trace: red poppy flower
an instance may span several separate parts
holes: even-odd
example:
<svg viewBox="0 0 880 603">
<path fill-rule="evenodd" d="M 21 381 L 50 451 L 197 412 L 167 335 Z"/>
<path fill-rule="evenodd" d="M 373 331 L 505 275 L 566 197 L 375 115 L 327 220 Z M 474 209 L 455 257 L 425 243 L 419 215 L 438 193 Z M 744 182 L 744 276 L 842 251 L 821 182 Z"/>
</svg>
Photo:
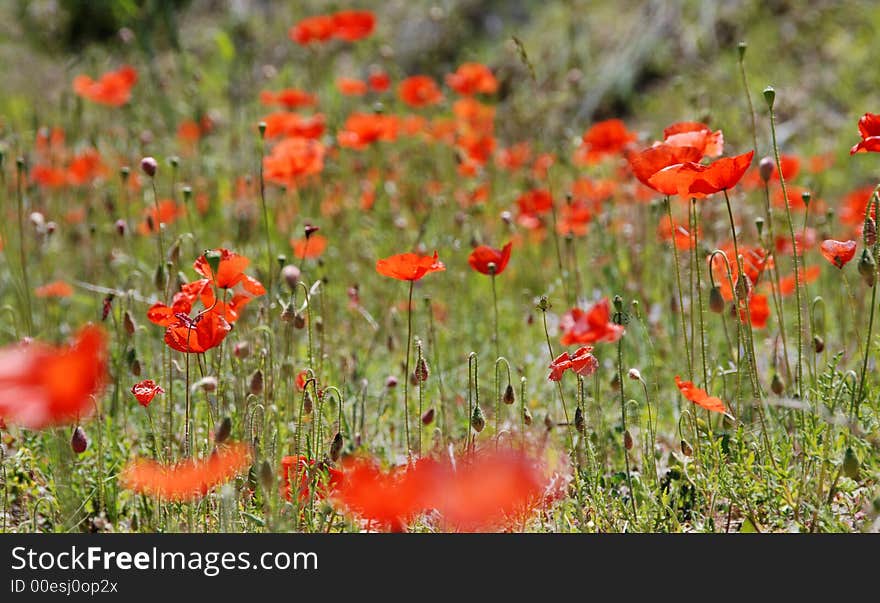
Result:
<svg viewBox="0 0 880 603">
<path fill-rule="evenodd" d="M 589 225 L 592 221 L 593 213 L 590 204 L 581 199 L 577 199 L 563 206 L 557 221 L 556 229 L 558 233 L 563 235 L 582 236 L 586 235 Z"/>
<path fill-rule="evenodd" d="M 325 128 L 325 116 L 319 113 L 309 116 L 303 116 L 293 112 L 279 111 L 266 116 L 261 120 L 267 125 L 264 134 L 265 138 L 270 139 L 283 136 L 288 137 L 299 137 L 309 139 L 318 139 L 323 135 Z"/>
<path fill-rule="evenodd" d="M 767 296 L 760 294 L 752 294 L 749 298 L 748 313 L 743 306 L 740 310 L 740 319 L 742 323 L 747 323 L 750 316 L 752 328 L 760 329 L 765 328 L 770 315 L 770 309 Z"/>
<path fill-rule="evenodd" d="M 321 173 L 324 166 L 325 149 L 322 143 L 316 140 L 299 137 L 292 137 L 284 139 L 274 146 L 270 154 L 263 159 L 264 174 L 267 181 L 290 187 L 294 187 L 304 179 Z"/>
<path fill-rule="evenodd" d="M 639 181 L 651 188 L 655 188 L 649 181 L 652 176 L 664 168 L 674 165 L 691 162 L 698 162 L 702 157 L 700 150 L 689 146 L 677 146 L 661 143 L 639 152 L 630 153 L 627 158 L 633 173 Z"/>
<path fill-rule="evenodd" d="M 71 285 L 64 281 L 55 281 L 38 287 L 34 290 L 37 297 L 46 298 L 52 297 L 55 298 L 66 298 L 72 296 L 74 291 Z"/>
<path fill-rule="evenodd" d="M 447 85 L 458 93 L 464 96 L 468 96 L 476 94 L 494 94 L 498 88 L 498 83 L 495 77 L 487 66 L 479 63 L 464 63 L 453 73 L 446 75 L 446 81 Z"/>
<path fill-rule="evenodd" d="M 722 130 L 712 132 L 707 125 L 697 122 L 679 122 L 664 129 L 664 143 L 672 146 L 696 148 L 701 156 L 714 157 L 719 157 L 723 153 L 724 140 Z"/>
<path fill-rule="evenodd" d="M 103 74 L 100 79 L 96 81 L 86 75 L 80 75 L 73 79 L 73 90 L 77 95 L 97 103 L 117 107 L 126 104 L 131 99 L 131 89 L 138 80 L 138 72 L 132 67 L 126 65 L 117 70 Z"/>
<path fill-rule="evenodd" d="M 880 114 L 865 113 L 859 120 L 858 125 L 860 136 L 862 140 L 851 148 L 850 155 L 863 152 L 880 152 Z"/>
<path fill-rule="evenodd" d="M 286 88 L 277 92 L 267 91 L 261 91 L 260 96 L 260 102 L 264 105 L 279 105 L 288 110 L 290 110 L 305 106 L 314 106 L 317 102 L 315 95 L 309 93 L 295 88 Z"/>
<path fill-rule="evenodd" d="M 37 342 L 13 345 L 0 349 L 0 417 L 10 424 L 16 424 L 29 429 L 38 429 L 62 424 L 75 423 L 92 412 L 95 405 L 93 399 L 107 378 L 107 354 L 106 337 L 99 327 L 89 326 L 81 330 L 71 346 L 55 348 Z"/>
<path fill-rule="evenodd" d="M 205 459 L 199 460 L 190 459 L 170 466 L 160 464 L 150 460 L 137 460 L 124 469 L 120 477 L 123 487 L 138 493 L 154 496 L 164 501 L 175 502 L 192 501 L 204 496 L 215 487 L 232 479 L 250 466 L 251 456 L 249 446 L 239 443 L 221 445 Z"/>
<path fill-rule="evenodd" d="M 219 312 L 212 311 L 200 313 L 194 318 L 181 314 L 176 315 L 176 320 L 167 327 L 164 339 L 165 343 L 172 349 L 185 353 L 195 353 L 200 354 L 219 345 L 232 328 L 229 323 Z"/>
<path fill-rule="evenodd" d="M 607 156 L 619 153 L 628 147 L 636 138 L 636 134 L 628 130 L 622 120 L 616 119 L 609 119 L 595 124 L 588 129 L 582 137 L 582 144 L 577 150 L 575 156 L 575 162 L 579 164 L 594 164 Z"/>
<path fill-rule="evenodd" d="M 367 81 L 371 89 L 376 92 L 383 92 L 389 89 L 391 82 L 390 76 L 384 71 L 380 69 L 371 70 L 371 71 L 368 75 Z"/>
<path fill-rule="evenodd" d="M 158 385 L 151 379 L 146 379 L 134 385 L 131 389 L 132 394 L 134 395 L 140 405 L 147 408 L 157 394 L 165 393 L 164 389 Z"/>
<path fill-rule="evenodd" d="M 223 289 L 229 289 L 241 284 L 245 290 L 256 296 L 265 294 L 265 289 L 259 281 L 245 274 L 244 270 L 249 264 L 250 260 L 246 257 L 223 248 L 219 248 L 213 251 L 219 255 L 219 261 L 215 275 L 204 253 L 193 264 L 194 270 L 209 280 L 216 286 Z"/>
<path fill-rule="evenodd" d="M 43 164 L 33 165 L 30 171 L 30 175 L 31 181 L 45 188 L 59 188 L 65 186 L 68 180 L 67 172 L 62 168 Z"/>
<path fill-rule="evenodd" d="M 433 79 L 424 75 L 415 75 L 407 78 L 400 82 L 398 89 L 398 95 L 401 100 L 408 105 L 416 108 L 423 107 L 435 104 L 443 100 L 442 92 Z"/>
<path fill-rule="evenodd" d="M 560 328 L 563 332 L 561 343 L 565 345 L 602 343 L 614 343 L 624 334 L 624 326 L 610 322 L 610 306 L 608 298 L 604 298 L 585 311 L 579 308 L 574 308 L 563 316 L 560 323 Z"/>
<path fill-rule="evenodd" d="M 291 40 L 301 45 L 308 45 L 314 42 L 324 42 L 332 38 L 336 30 L 333 17 L 328 15 L 317 15 L 311 17 L 305 18 L 289 29 L 288 34 Z"/>
<path fill-rule="evenodd" d="M 342 94 L 346 96 L 362 96 L 368 92 L 368 84 L 362 80 L 350 78 L 339 78 L 336 82 L 337 90 Z"/>
<path fill-rule="evenodd" d="M 819 278 L 821 271 L 820 266 L 811 266 L 807 267 L 801 266 L 798 272 L 800 277 L 801 285 L 808 284 L 814 282 Z M 780 278 L 779 285 L 779 293 L 784 296 L 791 295 L 796 290 L 794 273 Z"/>
<path fill-rule="evenodd" d="M 500 250 L 488 246 L 482 245 L 475 248 L 469 256 L 469 265 L 476 271 L 488 275 L 497 275 L 502 273 L 506 267 L 510 258 L 512 247 L 512 243 L 509 242 Z"/>
<path fill-rule="evenodd" d="M 98 178 L 105 176 L 109 170 L 103 163 L 100 155 L 96 149 L 86 149 L 73 158 L 67 168 L 67 179 L 70 184 L 76 186 L 81 186 L 89 184 Z"/>
<path fill-rule="evenodd" d="M 659 221 L 657 230 L 659 238 L 664 241 L 673 241 L 677 249 L 683 251 L 688 251 L 691 249 L 692 237 L 690 231 L 684 226 L 680 224 L 672 224 L 667 216 L 662 216 Z"/>
<path fill-rule="evenodd" d="M 516 171 L 525 165 L 530 161 L 532 153 L 530 144 L 527 142 L 521 142 L 504 149 L 500 149 L 496 155 L 495 162 L 500 168 L 511 171 Z"/>
<path fill-rule="evenodd" d="M 315 465 L 315 461 L 308 459 L 305 455 L 287 456 L 282 458 L 280 475 L 281 479 L 280 492 L 286 501 L 291 501 L 292 496 L 291 481 L 299 476 L 298 496 L 300 501 L 306 501 L 310 499 L 311 494 L 309 485 L 311 481 L 310 473 Z M 317 499 L 322 499 L 328 494 L 332 494 L 342 481 L 344 475 L 340 470 L 324 465 L 321 470 L 326 471 L 326 476 L 319 476 L 315 495 Z"/>
<path fill-rule="evenodd" d="M 823 256 L 836 267 L 840 269 L 846 264 L 854 258 L 857 244 L 854 240 L 843 241 L 831 240 L 826 240 L 821 243 L 820 250 Z"/>
<path fill-rule="evenodd" d="M 577 374 L 583 376 L 588 376 L 594 373 L 598 366 L 598 361 L 592 353 L 592 346 L 584 346 L 577 349 L 572 356 L 568 352 L 564 352 L 555 358 L 550 365 L 550 372 L 548 379 L 552 381 L 560 381 L 565 371 L 570 369 Z"/>
<path fill-rule="evenodd" d="M 340 146 L 359 150 L 379 141 L 392 141 L 396 139 L 398 124 L 394 116 L 382 114 L 358 113 L 351 113 L 342 128 L 337 135 Z"/>
<path fill-rule="evenodd" d="M 656 190 L 667 195 L 678 194 L 683 197 L 701 197 L 730 189 L 741 179 L 751 162 L 754 155 L 754 150 L 738 156 L 721 158 L 708 165 L 690 162 L 670 166 L 659 171 L 649 178 L 649 184 Z"/>
<path fill-rule="evenodd" d="M 312 259 L 320 257 L 327 247 L 327 239 L 323 235 L 317 234 L 313 234 L 310 236 L 290 241 L 295 257 L 301 259 Z"/>
<path fill-rule="evenodd" d="M 717 397 L 710 397 L 706 391 L 696 387 L 691 381 L 682 381 L 679 376 L 675 376 L 675 381 L 676 385 L 686 399 L 710 411 L 722 413 L 726 413 L 727 410 L 723 402 Z"/>
<path fill-rule="evenodd" d="M 158 209 L 153 205 L 149 206 L 145 211 L 146 218 L 138 227 L 139 234 L 146 235 L 158 232 L 159 224 L 173 224 L 182 213 L 183 209 L 172 200 L 169 199 L 159 200 Z"/>
<path fill-rule="evenodd" d="M 375 16 L 372 12 L 365 10 L 346 10 L 335 13 L 332 17 L 334 32 L 334 36 L 349 42 L 354 42 L 367 37 L 374 31 L 376 21 Z"/>
<path fill-rule="evenodd" d="M 445 265 L 439 261 L 436 250 L 432 256 L 423 256 L 413 253 L 405 253 L 378 260 L 376 266 L 376 270 L 379 274 L 400 280 L 415 281 L 432 272 L 445 271 Z"/>
</svg>

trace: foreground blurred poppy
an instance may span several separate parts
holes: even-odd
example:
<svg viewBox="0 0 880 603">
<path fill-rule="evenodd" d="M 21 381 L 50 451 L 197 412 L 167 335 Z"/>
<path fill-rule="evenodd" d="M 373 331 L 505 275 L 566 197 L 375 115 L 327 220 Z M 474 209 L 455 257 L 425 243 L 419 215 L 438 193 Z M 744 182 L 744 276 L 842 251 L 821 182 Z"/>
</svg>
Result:
<svg viewBox="0 0 880 603">
<path fill-rule="evenodd" d="M 804 267 L 802 266 L 798 272 L 800 283 L 802 286 L 816 281 L 821 274 L 821 270 L 819 266 L 810 266 Z M 784 296 L 794 293 L 796 289 L 795 282 L 795 275 L 791 274 L 779 279 L 779 293 Z"/>
<path fill-rule="evenodd" d="M 604 298 L 585 311 L 579 308 L 574 308 L 563 316 L 560 322 L 560 328 L 563 333 L 561 340 L 562 345 L 585 344 L 590 344 L 603 342 L 610 343 L 616 342 L 624 333 L 624 326 L 610 322 L 610 306 L 608 298 Z"/>
<path fill-rule="evenodd" d="M 176 314 L 176 320 L 167 326 L 164 341 L 170 348 L 185 353 L 195 353 L 200 354 L 219 345 L 232 328 L 229 322 L 218 312 L 210 311 L 201 313 L 192 318 L 184 314 Z"/>
<path fill-rule="evenodd" d="M 145 379 L 131 387 L 131 391 L 140 405 L 147 408 L 157 394 L 164 393 L 164 389 L 159 386 L 151 379 Z"/>
<path fill-rule="evenodd" d="M 13 345 L 0 349 L 0 415 L 7 423 L 33 429 L 78 422 L 94 410 L 93 396 L 97 394 L 107 378 L 107 348 L 105 334 L 99 327 L 89 326 L 81 330 L 71 346 L 55 348 L 38 342 Z"/>
<path fill-rule="evenodd" d="M 840 269 L 846 264 L 854 258 L 857 244 L 854 240 L 843 241 L 831 240 L 829 239 L 822 242 L 820 249 L 823 256 L 836 267 Z"/>
<path fill-rule="evenodd" d="M 569 369 L 581 376 L 588 376 L 594 373 L 598 366 L 598 361 L 592 353 L 592 346 L 583 346 L 577 350 L 571 355 L 567 352 L 562 353 L 553 360 L 550 365 L 550 372 L 548 379 L 552 381 L 560 381 L 565 371 Z"/>
<path fill-rule="evenodd" d="M 417 281 L 427 274 L 434 272 L 445 271 L 445 266 L 438 258 L 438 254 L 435 250 L 433 256 L 423 256 L 413 253 L 405 253 L 378 260 L 376 266 L 376 270 L 379 274 L 400 280 L 409 281 Z"/>
<path fill-rule="evenodd" d="M 852 155 L 864 152 L 880 152 L 880 114 L 865 113 L 859 120 L 858 125 L 859 133 L 862 140 L 851 148 L 850 153 Z"/>
<path fill-rule="evenodd" d="M 675 381 L 676 385 L 686 399 L 710 411 L 722 413 L 726 413 L 727 410 L 723 402 L 718 397 L 710 397 L 706 391 L 697 387 L 690 381 L 682 381 L 679 376 L 675 376 Z"/>
<path fill-rule="evenodd" d="M 72 296 L 74 291 L 71 285 L 64 281 L 55 281 L 38 287 L 34 291 L 36 296 L 43 298 L 66 298 Z"/>
<path fill-rule="evenodd" d="M 97 103 L 115 107 L 123 106 L 131 99 L 131 89 L 138 79 L 138 73 L 133 67 L 126 65 L 115 71 L 108 72 L 102 75 L 100 79 L 96 81 L 86 75 L 80 75 L 73 79 L 73 90 L 77 95 Z"/>
<path fill-rule="evenodd" d="M 174 465 L 163 465 L 150 460 L 137 460 L 124 469 L 120 477 L 123 487 L 138 493 L 156 497 L 164 501 L 173 502 L 191 501 L 203 497 L 213 488 L 232 479 L 246 469 L 252 460 L 249 446 L 239 443 L 220 446 L 204 460 L 186 460 Z"/>
<path fill-rule="evenodd" d="M 502 273 L 506 267 L 510 258 L 512 247 L 512 243 L 509 242 L 500 250 L 488 246 L 482 245 L 475 248 L 471 253 L 469 257 L 469 263 L 472 269 L 483 274 L 490 275 L 497 275 Z"/>
<path fill-rule="evenodd" d="M 443 97 L 442 93 L 434 80 L 428 76 L 422 75 L 415 75 L 402 80 L 398 87 L 398 95 L 401 100 L 408 105 L 416 108 L 428 106 L 442 101 Z"/>
<path fill-rule="evenodd" d="M 308 459 L 305 455 L 286 456 L 281 459 L 280 486 L 280 492 L 286 501 L 291 501 L 292 497 L 291 482 L 299 475 L 298 497 L 300 501 L 307 501 L 311 495 L 309 484 L 312 480 L 310 474 L 314 469 L 316 461 Z M 342 481 L 343 475 L 340 470 L 327 466 L 320 466 L 321 471 L 326 471 L 326 481 L 319 476 L 318 487 L 315 493 L 317 498 L 322 499 L 328 493 L 332 493 Z"/>
<path fill-rule="evenodd" d="M 731 189 L 737 184 L 748 168 L 754 155 L 754 150 L 738 156 L 721 158 L 708 165 L 691 162 L 673 165 L 662 169 L 649 178 L 649 185 L 656 190 L 666 195 L 672 195 L 677 194 L 683 197 L 700 197 Z"/>
<path fill-rule="evenodd" d="M 294 112 L 280 111 L 268 115 L 263 118 L 262 122 L 266 124 L 264 135 L 266 139 L 276 138 L 281 136 L 290 137 L 300 137 L 310 139 L 319 139 L 325 131 L 325 120 L 324 115 L 319 113 L 308 116 L 303 116 Z"/>
<path fill-rule="evenodd" d="M 446 75 L 446 83 L 454 90 L 458 93 L 465 96 L 476 94 L 494 94 L 498 88 L 498 83 L 495 77 L 487 66 L 479 63 L 464 63 L 457 68 L 456 72 Z"/>
</svg>

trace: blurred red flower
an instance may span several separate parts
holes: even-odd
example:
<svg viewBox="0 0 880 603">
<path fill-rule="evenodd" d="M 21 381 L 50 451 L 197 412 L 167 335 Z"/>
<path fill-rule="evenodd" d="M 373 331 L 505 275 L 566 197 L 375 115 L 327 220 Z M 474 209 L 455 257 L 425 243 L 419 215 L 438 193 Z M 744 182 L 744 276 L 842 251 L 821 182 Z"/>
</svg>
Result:
<svg viewBox="0 0 880 603">
<path fill-rule="evenodd" d="M 435 104 L 443 100 L 443 96 L 441 90 L 433 79 L 424 75 L 416 75 L 407 78 L 400 82 L 398 89 L 398 95 L 401 100 L 408 105 L 416 108 L 423 107 Z"/>
<path fill-rule="evenodd" d="M 563 332 L 561 343 L 565 345 L 603 343 L 614 343 L 624 334 L 624 327 L 610 321 L 610 305 L 607 298 L 603 298 L 587 310 L 583 310 L 579 308 L 574 308 L 563 316 L 560 322 L 560 328 Z"/>
<path fill-rule="evenodd" d="M 71 285 L 64 281 L 58 280 L 35 288 L 34 292 L 37 297 L 46 298 L 52 297 L 55 298 L 66 298 L 72 296 L 74 291 Z"/>
<path fill-rule="evenodd" d="M 138 73 L 133 67 L 126 65 L 115 71 L 108 72 L 102 75 L 100 79 L 96 81 L 86 75 L 79 75 L 73 79 L 73 90 L 77 95 L 97 103 L 117 107 L 125 104 L 131 99 L 131 89 L 138 80 Z"/>
<path fill-rule="evenodd" d="M 560 381 L 565 371 L 570 369 L 577 374 L 583 376 L 588 376 L 594 373 L 598 366 L 598 361 L 592 353 L 592 346 L 584 346 L 577 349 L 571 356 L 568 352 L 564 352 L 555 358 L 550 365 L 550 372 L 548 379 L 552 381 Z"/>
<path fill-rule="evenodd" d="M 289 29 L 288 34 L 291 40 L 301 45 L 308 45 L 314 42 L 324 42 L 332 38 L 335 32 L 335 24 L 332 16 L 326 15 L 317 15 L 303 19 Z"/>
<path fill-rule="evenodd" d="M 310 500 L 311 492 L 309 485 L 312 480 L 312 474 L 315 470 L 315 461 L 309 459 L 303 455 L 298 456 L 284 456 L 281 461 L 280 482 L 280 492 L 286 501 L 291 501 L 292 495 L 291 483 L 298 475 L 299 479 L 298 496 L 300 501 Z M 315 494 L 316 498 L 323 499 L 326 494 L 332 494 L 342 481 L 343 475 L 341 470 L 322 464 L 316 482 L 317 486 Z"/>
<path fill-rule="evenodd" d="M 498 82 L 490 69 L 485 65 L 478 63 L 471 62 L 460 65 L 456 71 L 446 76 L 446 81 L 447 85 L 459 94 L 466 96 L 477 94 L 494 94 L 498 88 Z"/>
<path fill-rule="evenodd" d="M 374 31 L 376 21 L 375 16 L 372 12 L 365 10 L 346 10 L 335 13 L 332 17 L 334 32 L 334 36 L 349 42 L 354 42 L 367 37 Z"/>
<path fill-rule="evenodd" d="M 710 397 L 706 391 L 697 387 L 690 381 L 682 381 L 679 376 L 675 376 L 675 381 L 676 385 L 686 399 L 708 410 L 723 413 L 728 412 L 723 402 L 718 397 Z"/>
<path fill-rule="evenodd" d="M 376 270 L 379 274 L 400 280 L 411 281 L 419 280 L 427 274 L 434 272 L 445 271 L 445 265 L 439 260 L 437 250 L 432 256 L 423 256 L 413 253 L 405 253 L 378 260 L 376 266 Z"/>
<path fill-rule="evenodd" d="M 582 136 L 582 143 L 575 153 L 575 163 L 581 165 L 594 164 L 608 156 L 622 152 L 636 139 L 636 134 L 628 130 L 622 120 L 616 119 L 611 119 L 599 122 L 591 126 Z"/>
</svg>

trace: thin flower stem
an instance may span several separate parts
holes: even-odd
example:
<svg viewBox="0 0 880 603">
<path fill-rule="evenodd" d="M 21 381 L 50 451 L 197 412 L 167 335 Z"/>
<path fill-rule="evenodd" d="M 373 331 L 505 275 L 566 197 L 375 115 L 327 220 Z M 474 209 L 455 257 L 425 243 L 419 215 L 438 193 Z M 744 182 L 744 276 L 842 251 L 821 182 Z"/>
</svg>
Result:
<svg viewBox="0 0 880 603">
<path fill-rule="evenodd" d="M 33 335 L 33 322 L 31 297 L 31 292 L 28 275 L 25 234 L 24 207 L 24 198 L 22 188 L 22 183 L 24 168 L 24 164 L 22 160 L 17 161 L 17 178 L 16 183 L 17 213 L 19 230 L 18 234 L 19 244 L 19 256 L 23 290 L 22 294 L 24 299 L 25 311 L 23 312 L 28 336 Z"/>
<path fill-rule="evenodd" d="M 407 457 L 410 452 L 408 393 L 411 339 L 412 333 L 412 299 L 413 295 L 414 281 L 410 280 L 407 309 L 407 333 L 405 349 L 405 366 L 403 382 L 404 396 L 404 419 L 405 427 L 406 449 Z"/>
<path fill-rule="evenodd" d="M 493 337 L 495 352 L 495 357 L 496 359 L 500 357 L 499 345 L 498 312 L 498 306 L 496 286 L 496 276 L 493 269 L 491 277 L 493 298 L 494 322 L 494 333 Z"/>
<path fill-rule="evenodd" d="M 877 281 L 880 276 L 880 265 L 877 264 L 878 254 L 880 250 L 880 239 L 873 244 L 871 251 L 875 261 L 875 272 L 872 287 L 871 303 L 868 327 L 866 335 L 864 355 L 861 378 L 860 377 L 858 392 L 855 398 L 857 405 L 861 403 L 864 391 L 871 348 L 871 344 L 876 303 Z M 880 184 L 875 189 L 869 202 L 866 208 L 866 221 L 870 216 L 872 203 L 874 206 L 875 217 L 879 212 L 880 206 Z"/>
<path fill-rule="evenodd" d="M 569 438 L 569 449 L 572 455 L 574 455 L 574 438 L 573 427 L 568 412 L 561 380 L 556 382 L 562 405 Z M 555 358 L 549 336 L 549 332 L 547 324 L 546 310 L 542 308 L 542 313 L 544 332 L 551 361 Z"/>
<path fill-rule="evenodd" d="M 705 336 L 704 311 L 700 264 L 702 263 L 699 256 L 698 235 L 698 221 L 696 199 L 692 197 L 691 202 L 691 227 L 693 239 L 693 253 L 696 272 L 696 279 L 699 323 L 700 329 L 700 347 L 702 364 L 704 387 L 708 387 L 709 383 L 707 361 L 707 353 Z"/>
<path fill-rule="evenodd" d="M 617 364 L 620 393 L 621 415 L 624 438 L 627 430 L 625 395 L 625 390 L 623 376 L 623 360 L 622 347 L 623 337 L 618 338 L 617 355 Z M 625 465 L 627 481 L 633 513 L 633 521 L 637 516 L 637 510 L 635 500 L 635 494 L 633 490 L 628 451 L 624 443 L 624 449 Z"/>
<path fill-rule="evenodd" d="M 665 202 L 670 225 L 673 232 L 672 243 L 673 260 L 676 278 L 678 297 L 678 313 L 680 317 L 682 336 L 684 340 L 684 345 L 688 368 L 688 373 L 689 379 L 693 379 L 693 369 L 688 340 L 686 323 L 684 315 L 683 293 L 680 266 L 678 252 L 675 240 L 675 228 L 672 216 L 670 199 L 667 195 Z"/>
</svg>

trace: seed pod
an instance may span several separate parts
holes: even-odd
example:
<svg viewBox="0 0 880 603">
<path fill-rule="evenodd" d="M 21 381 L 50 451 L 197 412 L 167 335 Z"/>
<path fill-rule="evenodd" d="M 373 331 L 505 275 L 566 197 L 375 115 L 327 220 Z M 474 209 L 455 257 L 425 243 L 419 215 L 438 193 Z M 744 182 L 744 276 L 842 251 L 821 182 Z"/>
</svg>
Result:
<svg viewBox="0 0 880 603">
<path fill-rule="evenodd" d="M 764 218 L 760 216 L 759 216 L 755 218 L 755 224 L 757 232 L 758 232 L 759 238 L 761 237 L 763 233 L 763 229 L 765 222 Z"/>
<path fill-rule="evenodd" d="M 633 439 L 629 431 L 630 430 L 624 430 L 624 446 L 627 451 L 631 450 L 633 447 Z"/>
<path fill-rule="evenodd" d="M 719 286 L 715 286 L 710 289 L 709 300 L 709 307 L 711 311 L 719 314 L 724 311 L 725 303 Z"/>
<path fill-rule="evenodd" d="M 287 265 L 282 268 L 281 274 L 286 283 L 291 290 L 295 289 L 301 277 L 301 272 L 299 268 L 293 265 Z"/>
<path fill-rule="evenodd" d="M 312 396 L 309 390 L 304 391 L 303 408 L 303 412 L 306 414 L 311 414 L 313 407 L 313 401 Z"/>
<path fill-rule="evenodd" d="M 528 407 L 523 407 L 523 423 L 527 426 L 531 426 L 533 421 L 531 413 Z"/>
<path fill-rule="evenodd" d="M 123 323 L 124 329 L 126 333 L 129 337 L 133 336 L 136 330 L 136 324 L 130 312 L 126 310 L 123 316 Z"/>
<path fill-rule="evenodd" d="M 250 392 L 254 395 L 259 395 L 263 392 L 264 384 L 263 374 L 261 369 L 255 370 L 250 379 L 249 388 Z"/>
<path fill-rule="evenodd" d="M 861 256 L 858 266 L 859 273 L 862 277 L 865 284 L 869 287 L 874 287 L 876 276 L 876 263 L 872 254 L 866 249 L 864 249 Z"/>
<path fill-rule="evenodd" d="M 761 178 L 765 183 L 769 181 L 773 174 L 775 167 L 774 160 L 770 157 L 763 157 L 759 163 L 759 173 Z"/>
<path fill-rule="evenodd" d="M 425 411 L 421 418 L 422 424 L 427 426 L 431 424 L 434 420 L 435 416 L 435 409 L 432 407 Z"/>
<path fill-rule="evenodd" d="M 271 465 L 267 460 L 263 460 L 259 468 L 259 480 L 264 492 L 269 493 L 272 491 L 274 476 Z"/>
<path fill-rule="evenodd" d="M 586 428 L 584 414 L 582 408 L 578 406 L 575 411 L 574 419 L 574 423 L 577 430 L 581 434 L 585 433 Z"/>
<path fill-rule="evenodd" d="M 294 328 L 300 330 L 304 328 L 306 323 L 305 318 L 301 313 L 297 313 L 294 315 L 293 322 Z"/>
<path fill-rule="evenodd" d="M 226 441 L 231 434 L 231 418 L 227 416 L 223 418 L 217 427 L 215 431 L 215 443 L 222 443 Z"/>
<path fill-rule="evenodd" d="M 689 443 L 686 440 L 682 439 L 680 444 L 682 453 L 687 457 L 691 457 L 693 453 L 693 450 Z"/>
<path fill-rule="evenodd" d="M 515 395 L 514 390 L 511 384 L 508 384 L 503 394 L 502 400 L 505 404 L 510 405 L 515 402 Z"/>
<path fill-rule="evenodd" d="M 71 440 L 71 449 L 77 454 L 81 454 L 85 452 L 88 446 L 88 440 L 84 430 L 83 430 L 81 426 L 77 426 L 73 432 Z"/>
<path fill-rule="evenodd" d="M 166 280 L 166 274 L 165 270 L 164 265 L 160 263 L 157 268 L 154 274 L 154 284 L 156 288 L 161 291 L 165 288 Z"/>
<path fill-rule="evenodd" d="M 151 178 L 154 177 L 158 168 L 158 163 L 155 158 L 149 156 L 142 158 L 140 165 L 141 168 L 144 173 Z"/>
<path fill-rule="evenodd" d="M 771 382 L 771 391 L 778 396 L 782 395 L 784 391 L 784 383 L 778 373 L 774 373 Z"/>
<path fill-rule="evenodd" d="M 484 429 L 485 425 L 485 420 L 482 409 L 478 404 L 474 408 L 473 413 L 471 419 L 471 425 L 473 429 L 479 433 Z"/>
<path fill-rule="evenodd" d="M 845 476 L 857 481 L 859 479 L 860 465 L 859 461 L 851 447 L 847 447 L 843 462 L 843 473 Z"/>
<path fill-rule="evenodd" d="M 334 462 L 338 460 L 341 454 L 344 442 L 343 437 L 340 432 L 336 432 L 332 441 L 330 449 L 330 457 Z"/>
<path fill-rule="evenodd" d="M 750 293 L 751 287 L 751 283 L 749 278 L 741 273 L 740 274 L 736 281 L 735 286 L 737 296 L 739 300 L 747 300 Z"/>
<path fill-rule="evenodd" d="M 822 337 L 818 335 L 814 335 L 813 340 L 813 346 L 815 354 L 819 354 L 824 351 L 825 347 L 824 341 Z"/>
<path fill-rule="evenodd" d="M 610 383 L 611 388 L 615 390 L 619 390 L 621 385 L 619 374 L 615 372 Z"/>
<path fill-rule="evenodd" d="M 417 380 L 423 382 L 427 381 L 429 375 L 429 371 L 427 363 L 424 358 L 420 358 L 417 364 L 415 373 Z"/>
<path fill-rule="evenodd" d="M 139 377 L 142 373 L 142 369 L 140 361 L 136 357 L 131 361 L 130 368 L 131 372 L 133 376 Z"/>
</svg>

